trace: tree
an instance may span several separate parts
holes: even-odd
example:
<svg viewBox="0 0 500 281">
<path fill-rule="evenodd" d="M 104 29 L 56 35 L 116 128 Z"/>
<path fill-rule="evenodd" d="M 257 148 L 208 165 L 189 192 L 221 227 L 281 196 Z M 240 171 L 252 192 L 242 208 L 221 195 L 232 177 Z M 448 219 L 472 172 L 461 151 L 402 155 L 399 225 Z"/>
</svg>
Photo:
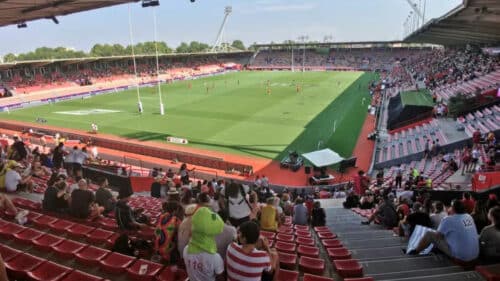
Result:
<svg viewBox="0 0 500 281">
<path fill-rule="evenodd" d="M 234 48 L 241 50 L 246 50 L 246 49 L 242 41 L 240 40 L 235 40 L 233 41 L 231 46 Z"/>
<path fill-rule="evenodd" d="M 187 43 L 183 42 L 176 48 L 176 52 L 179 53 L 189 53 L 190 51 L 190 47 Z"/>
<path fill-rule="evenodd" d="M 16 55 L 12 53 L 10 53 L 6 54 L 3 58 L 4 62 L 13 62 L 17 60 L 17 56 Z"/>
<path fill-rule="evenodd" d="M 189 52 L 191 53 L 202 52 L 206 51 L 209 47 L 209 45 L 207 44 L 196 41 L 191 41 L 189 47 Z"/>
</svg>

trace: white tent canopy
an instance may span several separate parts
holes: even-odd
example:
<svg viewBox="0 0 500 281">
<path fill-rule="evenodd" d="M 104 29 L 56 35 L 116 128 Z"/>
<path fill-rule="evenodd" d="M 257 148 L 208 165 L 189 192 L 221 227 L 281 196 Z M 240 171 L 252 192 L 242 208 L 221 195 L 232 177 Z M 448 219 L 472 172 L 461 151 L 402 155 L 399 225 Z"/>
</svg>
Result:
<svg viewBox="0 0 500 281">
<path fill-rule="evenodd" d="M 323 167 L 333 165 L 340 162 L 344 159 L 337 153 L 329 149 L 322 149 L 324 150 L 320 150 L 302 154 L 302 156 L 311 162 L 314 166 L 319 167 Z"/>
</svg>

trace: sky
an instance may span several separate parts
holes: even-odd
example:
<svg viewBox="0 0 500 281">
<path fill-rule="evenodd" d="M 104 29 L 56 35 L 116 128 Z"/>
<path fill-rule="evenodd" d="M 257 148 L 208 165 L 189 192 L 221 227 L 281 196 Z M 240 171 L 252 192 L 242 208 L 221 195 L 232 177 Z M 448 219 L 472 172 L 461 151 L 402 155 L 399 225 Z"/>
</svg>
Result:
<svg viewBox="0 0 500 281">
<path fill-rule="evenodd" d="M 198 41 L 213 44 L 224 15 L 224 7 L 231 6 L 233 11 L 228 20 L 224 38 L 227 43 L 239 38 L 247 45 L 256 42 L 260 43 L 281 42 L 285 40 L 295 40 L 302 35 L 307 35 L 310 40 L 324 41 L 325 36 L 332 36 L 334 42 L 359 41 L 382 41 L 403 39 L 403 25 L 411 9 L 406 0 L 197 0 L 193 4 L 188 0 L 160 0 L 160 6 L 156 8 L 158 35 L 158 40 L 167 42 L 168 46 L 175 47 L 182 42 Z M 140 3 L 133 3 L 57 17 L 61 24 L 57 25 L 50 20 L 40 20 L 28 22 L 28 28 L 19 29 L 15 26 L 0 27 L 0 38 L 4 39 L 0 45 L 0 55 L 11 53 L 17 54 L 33 50 L 38 47 L 64 47 L 87 51 L 96 43 L 119 43 L 125 45 L 130 44 L 129 15 L 129 7 L 131 14 L 133 39 L 135 43 L 154 40 L 154 8 L 142 8 Z M 440 17 L 463 2 L 461 0 L 427 0 L 426 19 Z M 411 0 L 415 2 L 424 0 Z"/>
</svg>

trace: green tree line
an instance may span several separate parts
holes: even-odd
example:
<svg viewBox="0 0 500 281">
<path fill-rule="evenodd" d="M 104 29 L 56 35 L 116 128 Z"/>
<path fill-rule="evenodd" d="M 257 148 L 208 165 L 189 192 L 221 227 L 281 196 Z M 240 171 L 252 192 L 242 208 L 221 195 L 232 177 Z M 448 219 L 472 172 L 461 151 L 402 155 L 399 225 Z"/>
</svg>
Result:
<svg viewBox="0 0 500 281">
<path fill-rule="evenodd" d="M 128 56 L 132 54 L 132 49 L 131 45 L 124 46 L 120 44 L 95 44 L 88 53 L 63 47 L 50 48 L 48 47 L 41 47 L 27 53 L 15 54 L 11 53 L 7 54 L 3 57 L 4 62 L 8 62 L 34 60 L 55 59 L 81 58 L 86 57 Z M 174 49 L 170 47 L 164 42 L 158 42 L 157 46 L 159 54 L 179 53 L 189 53 L 204 52 L 211 47 L 207 44 L 196 41 L 189 42 L 191 43 L 182 42 L 178 47 Z M 142 42 L 134 45 L 134 53 L 137 55 L 150 55 L 156 53 L 155 41 L 149 41 L 147 42 Z M 241 40 L 234 40 L 231 45 L 236 49 L 247 50 Z"/>
</svg>

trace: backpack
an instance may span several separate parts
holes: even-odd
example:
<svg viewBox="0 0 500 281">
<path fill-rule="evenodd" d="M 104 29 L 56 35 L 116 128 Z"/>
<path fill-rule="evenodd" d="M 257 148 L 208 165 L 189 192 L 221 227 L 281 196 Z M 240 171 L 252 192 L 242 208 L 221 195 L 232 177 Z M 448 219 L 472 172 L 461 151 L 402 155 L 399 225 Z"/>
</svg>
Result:
<svg viewBox="0 0 500 281">
<path fill-rule="evenodd" d="M 246 194 L 242 185 L 240 185 L 239 190 L 240 188 L 240 193 L 242 197 L 242 198 L 236 205 L 240 205 L 244 202 L 246 203 L 250 210 L 251 211 L 253 210 L 251 206 L 246 197 Z M 227 211 L 227 218 L 230 218 L 230 210 L 229 205 L 235 205 L 231 202 L 230 201 L 228 196 L 225 196 L 225 208 Z"/>
</svg>

